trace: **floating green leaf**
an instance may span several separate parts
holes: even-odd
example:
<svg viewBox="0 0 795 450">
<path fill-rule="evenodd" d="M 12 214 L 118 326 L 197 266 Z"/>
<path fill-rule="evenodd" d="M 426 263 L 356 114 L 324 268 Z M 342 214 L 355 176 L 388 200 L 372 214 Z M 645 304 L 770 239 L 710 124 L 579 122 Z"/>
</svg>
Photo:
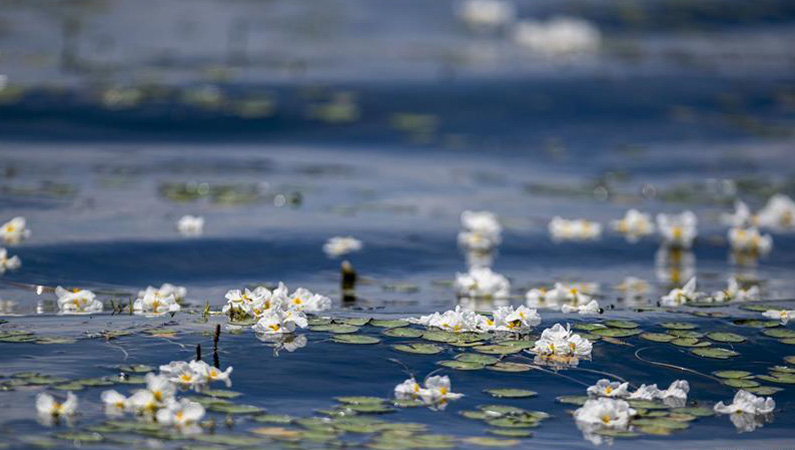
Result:
<svg viewBox="0 0 795 450">
<path fill-rule="evenodd" d="M 639 337 L 648 341 L 666 343 L 672 341 L 677 337 L 668 334 L 662 333 L 657 333 L 645 332 L 647 333 L 642 333 Z"/>
<path fill-rule="evenodd" d="M 486 366 L 480 363 L 458 361 L 456 360 L 448 360 L 444 361 L 440 361 L 436 364 L 457 370 L 480 370 Z"/>
<path fill-rule="evenodd" d="M 499 371 L 504 372 L 524 372 L 532 370 L 532 368 L 530 365 L 518 363 L 510 362 L 499 362 L 499 363 L 492 365 L 486 367 L 487 370 Z"/>
<path fill-rule="evenodd" d="M 383 331 L 382 335 L 383 334 L 390 337 L 405 338 L 417 338 L 423 336 L 423 331 L 417 329 L 405 327 L 399 327 L 397 328 L 389 328 Z"/>
<path fill-rule="evenodd" d="M 683 322 L 666 322 L 659 324 L 665 328 L 675 330 L 690 330 L 698 328 L 695 324 Z"/>
<path fill-rule="evenodd" d="M 462 353 L 455 356 L 455 359 L 459 361 L 471 363 L 477 363 L 481 364 L 486 365 L 494 364 L 500 361 L 499 359 L 494 357 L 483 354 L 467 353 Z"/>
<path fill-rule="evenodd" d="M 393 349 L 401 352 L 410 353 L 431 355 L 432 354 L 437 354 L 443 351 L 444 347 L 438 345 L 432 344 L 412 343 L 414 344 L 404 344 L 392 345 Z"/>
<path fill-rule="evenodd" d="M 495 398 L 525 398 L 537 396 L 537 392 L 529 390 L 522 389 L 508 388 L 496 388 L 494 389 L 486 389 L 483 391 Z"/>
<path fill-rule="evenodd" d="M 691 350 L 691 354 L 692 353 L 698 356 L 709 358 L 718 359 L 730 359 L 728 358 L 739 356 L 739 353 L 728 349 L 718 348 L 696 348 Z"/>
<path fill-rule="evenodd" d="M 742 336 L 734 333 L 722 332 L 712 332 L 707 334 L 707 337 L 712 340 L 717 342 L 728 343 L 740 343 L 745 342 L 746 339 Z"/>
<path fill-rule="evenodd" d="M 391 328 L 405 327 L 410 325 L 408 321 L 398 319 L 396 320 L 383 320 L 373 319 L 370 321 L 370 325 L 378 327 Z"/>
<path fill-rule="evenodd" d="M 602 323 L 607 326 L 613 328 L 631 329 L 638 328 L 639 324 L 631 321 L 621 320 L 609 320 Z"/>
<path fill-rule="evenodd" d="M 712 373 L 717 377 L 725 379 L 737 379 L 746 378 L 752 375 L 752 373 L 746 371 L 734 370 L 726 370 L 722 371 L 717 371 Z"/>
<path fill-rule="evenodd" d="M 380 339 L 371 336 L 357 335 L 344 334 L 340 335 L 335 335 L 332 339 L 333 342 L 345 344 L 358 344 L 365 345 L 376 344 L 380 342 Z"/>
</svg>

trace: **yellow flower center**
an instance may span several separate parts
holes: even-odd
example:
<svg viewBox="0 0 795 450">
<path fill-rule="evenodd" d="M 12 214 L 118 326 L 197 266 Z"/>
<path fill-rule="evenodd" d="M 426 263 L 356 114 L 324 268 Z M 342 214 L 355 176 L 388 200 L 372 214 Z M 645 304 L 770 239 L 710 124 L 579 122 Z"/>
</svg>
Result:
<svg viewBox="0 0 795 450">
<path fill-rule="evenodd" d="M 163 397 L 163 395 L 161 391 L 153 391 L 154 398 L 158 401 L 162 401 Z"/>
<path fill-rule="evenodd" d="M 302 304 L 302 300 L 298 297 L 296 297 L 293 299 L 293 303 L 297 305 L 298 305 Z"/>
<path fill-rule="evenodd" d="M 449 392 L 448 388 L 444 387 L 441 387 L 440 389 L 440 393 L 443 397 L 444 396 Z"/>
<path fill-rule="evenodd" d="M 604 424 L 608 424 L 610 423 L 612 419 L 610 415 L 606 414 L 601 416 L 601 419 Z"/>
<path fill-rule="evenodd" d="M 420 389 L 420 385 L 418 383 L 414 383 L 413 387 L 413 391 L 416 393 L 418 393 Z"/>
<path fill-rule="evenodd" d="M 274 332 L 279 330 L 280 329 L 280 325 L 278 324 L 271 324 L 273 325 L 269 325 L 269 328 L 273 330 Z"/>
<path fill-rule="evenodd" d="M 180 380 L 184 383 L 189 383 L 192 381 L 192 377 L 190 374 L 186 373 L 180 376 Z"/>
<path fill-rule="evenodd" d="M 184 416 L 184 412 L 182 411 L 178 411 L 177 413 L 176 411 L 175 417 L 177 421 L 182 421 Z"/>
<path fill-rule="evenodd" d="M 612 393 L 613 389 L 611 386 L 607 386 L 606 390 L 605 388 L 605 392 L 608 396 L 609 395 Z"/>
<path fill-rule="evenodd" d="M 673 228 L 673 238 L 677 240 L 681 239 L 683 235 L 683 231 L 681 227 L 678 226 Z"/>
</svg>

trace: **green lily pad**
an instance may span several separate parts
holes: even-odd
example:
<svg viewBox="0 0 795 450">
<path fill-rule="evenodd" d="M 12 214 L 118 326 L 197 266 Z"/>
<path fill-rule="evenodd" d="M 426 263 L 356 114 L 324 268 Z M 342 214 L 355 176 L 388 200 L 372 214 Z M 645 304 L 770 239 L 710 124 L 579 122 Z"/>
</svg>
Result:
<svg viewBox="0 0 795 450">
<path fill-rule="evenodd" d="M 356 333 L 360 328 L 355 326 L 342 324 L 331 324 L 329 325 L 324 325 L 312 327 L 309 328 L 310 331 L 319 332 L 329 332 L 335 334 L 349 334 Z"/>
<path fill-rule="evenodd" d="M 66 337 L 62 337 L 53 336 L 49 337 L 40 337 L 34 342 L 37 344 L 43 344 L 47 345 L 56 344 L 73 344 L 77 342 L 77 339 Z"/>
<path fill-rule="evenodd" d="M 757 387 L 761 384 L 753 380 L 743 379 L 726 379 L 722 383 L 730 387 L 738 389 L 745 389 L 750 388 Z"/>
<path fill-rule="evenodd" d="M 672 410 L 673 413 L 677 413 L 686 414 L 698 417 L 705 417 L 712 416 L 716 413 L 710 408 L 702 407 L 683 407 L 679 408 L 676 408 Z"/>
<path fill-rule="evenodd" d="M 786 356 L 785 358 L 784 356 L 784 361 L 788 362 L 787 363 L 795 365 L 795 356 Z"/>
<path fill-rule="evenodd" d="M 641 426 L 658 428 L 677 429 L 684 429 L 689 428 L 689 424 L 686 422 L 677 421 L 664 418 L 644 418 L 632 420 L 632 424 L 636 426 Z"/>
<path fill-rule="evenodd" d="M 739 356 L 739 353 L 728 349 L 718 348 L 695 348 L 690 351 L 695 355 L 708 358 L 719 359 L 730 359 L 728 358 Z"/>
<path fill-rule="evenodd" d="M 675 330 L 690 330 L 698 328 L 695 324 L 683 322 L 666 322 L 659 324 L 665 328 Z"/>
<path fill-rule="evenodd" d="M 558 403 L 575 405 L 580 406 L 584 405 L 589 398 L 588 396 L 568 395 L 563 395 L 565 396 L 560 396 L 555 399 Z"/>
<path fill-rule="evenodd" d="M 428 340 L 433 342 L 437 342 L 448 343 L 457 341 L 458 337 L 453 333 L 447 332 L 445 331 L 431 330 L 423 332 L 422 339 Z"/>
<path fill-rule="evenodd" d="M 80 442 L 91 443 L 101 442 L 105 439 L 102 434 L 92 432 L 66 431 L 64 432 L 59 432 L 52 435 L 55 438 L 63 440 Z"/>
<path fill-rule="evenodd" d="M 519 353 L 523 350 L 521 347 L 517 347 L 500 345 L 481 345 L 472 348 L 479 353 L 504 355 L 509 354 Z"/>
<path fill-rule="evenodd" d="M 735 325 L 752 327 L 757 328 L 774 328 L 780 326 L 780 321 L 769 320 L 747 319 L 737 319 L 732 321 Z"/>
<path fill-rule="evenodd" d="M 415 344 L 406 344 L 392 345 L 393 349 L 401 352 L 410 353 L 430 355 L 435 354 L 442 352 L 445 349 L 439 345 L 431 344 L 413 343 Z"/>
<path fill-rule="evenodd" d="M 604 429 L 599 429 L 595 431 L 595 435 L 596 434 L 607 437 L 616 438 L 631 438 L 639 436 L 639 434 L 634 432 L 621 430 L 611 429 L 606 428 Z"/>
<path fill-rule="evenodd" d="M 631 321 L 621 320 L 608 320 L 602 323 L 607 326 L 612 328 L 631 329 L 638 328 L 639 324 Z"/>
<path fill-rule="evenodd" d="M 519 440 L 511 439 L 500 439 L 485 437 L 471 437 L 466 439 L 465 437 L 464 442 L 468 444 L 487 447 L 509 447 L 518 445 L 520 442 Z"/>
<path fill-rule="evenodd" d="M 647 333 L 642 333 L 639 337 L 645 340 L 655 342 L 666 343 L 676 339 L 676 337 L 668 334 L 662 333 L 657 333 L 645 332 Z"/>
<path fill-rule="evenodd" d="M 495 428 L 491 429 L 487 429 L 487 433 L 499 436 L 507 437 L 524 438 L 528 438 L 533 436 L 533 433 L 531 431 L 524 429 L 512 429 Z"/>
<path fill-rule="evenodd" d="M 671 341 L 671 343 L 677 346 L 686 347 L 698 347 L 701 341 L 695 338 L 678 338 Z"/>
<path fill-rule="evenodd" d="M 707 337 L 712 340 L 717 342 L 728 343 L 741 343 L 747 340 L 742 336 L 734 333 L 722 332 L 712 332 L 707 334 Z"/>
<path fill-rule="evenodd" d="M 389 337 L 404 338 L 418 338 L 423 335 L 423 331 L 417 329 L 404 327 L 400 327 L 396 328 L 390 328 L 386 329 L 381 333 Z"/>
<path fill-rule="evenodd" d="M 219 398 L 230 399 L 236 398 L 242 395 L 241 393 L 233 391 L 228 390 L 216 389 L 212 389 L 210 390 L 204 390 L 200 392 L 200 394 L 211 397 Z"/>
<path fill-rule="evenodd" d="M 635 400 L 631 399 L 627 401 L 633 408 L 638 409 L 638 408 L 651 410 L 658 409 L 669 409 L 669 407 L 663 403 L 654 401 L 642 400 Z"/>
<path fill-rule="evenodd" d="M 522 416 L 506 416 L 498 418 L 490 419 L 485 421 L 489 426 L 508 428 L 530 428 L 537 427 L 539 424 L 538 420 L 533 420 L 527 419 Z"/>
<path fill-rule="evenodd" d="M 499 359 L 494 357 L 483 354 L 467 353 L 460 353 L 454 357 L 455 360 L 470 363 L 476 363 L 485 365 L 489 365 L 497 363 L 500 361 Z"/>
<path fill-rule="evenodd" d="M 523 349 L 527 349 L 535 347 L 535 340 L 501 340 L 494 343 L 497 345 L 511 347 L 515 347 Z"/>
<path fill-rule="evenodd" d="M 783 388 L 776 387 L 770 386 L 759 386 L 752 388 L 747 388 L 746 390 L 757 395 L 764 396 L 770 396 L 775 394 L 783 390 Z"/>
<path fill-rule="evenodd" d="M 588 332 L 590 332 L 597 329 L 602 329 L 606 328 L 606 326 L 602 324 L 598 323 L 579 323 L 572 326 L 572 328 L 576 330 L 580 330 Z"/>
<path fill-rule="evenodd" d="M 754 374 L 746 371 L 734 370 L 725 370 L 721 371 L 717 371 L 712 373 L 717 377 L 725 379 L 739 379 L 746 378 Z"/>
<path fill-rule="evenodd" d="M 268 414 L 264 414 L 253 417 L 252 420 L 263 423 L 286 424 L 292 423 L 296 419 L 291 416 L 287 415 Z"/>
<path fill-rule="evenodd" d="M 356 404 L 348 405 L 348 409 L 349 408 L 358 413 L 365 414 L 381 414 L 395 412 L 395 409 L 391 408 L 385 404 L 379 404 L 365 403 L 363 404 Z"/>
<path fill-rule="evenodd" d="M 486 369 L 489 370 L 505 372 L 524 372 L 532 370 L 532 368 L 530 365 L 518 363 L 510 362 L 500 362 L 493 365 L 486 366 Z"/>
<path fill-rule="evenodd" d="M 761 375 L 757 375 L 756 378 L 765 381 L 777 383 L 782 384 L 795 384 L 795 375 L 782 374 L 777 376 Z"/>
<path fill-rule="evenodd" d="M 359 404 L 382 404 L 388 400 L 381 398 L 377 397 L 365 396 L 342 396 L 340 397 L 335 397 L 335 400 L 341 403 L 354 405 Z"/>
<path fill-rule="evenodd" d="M 505 415 L 515 415 L 527 413 L 527 411 L 521 408 L 516 407 L 507 405 L 478 405 L 477 408 L 492 417 L 497 417 Z"/>
<path fill-rule="evenodd" d="M 229 414 L 255 414 L 263 412 L 263 409 L 259 407 L 251 405 L 245 405 L 229 403 L 214 403 L 209 406 L 208 410 L 212 411 Z"/>
<path fill-rule="evenodd" d="M 380 339 L 371 336 L 357 335 L 341 334 L 343 335 L 337 335 L 332 338 L 333 342 L 345 344 L 355 344 L 368 345 L 380 343 Z"/>
<path fill-rule="evenodd" d="M 371 318 L 343 318 L 345 319 L 341 319 L 342 323 L 346 325 L 358 327 L 361 327 L 366 325 L 370 322 Z"/>
<path fill-rule="evenodd" d="M 155 370 L 152 366 L 141 364 L 134 364 L 130 365 L 121 365 L 115 366 L 115 369 L 128 373 L 146 373 L 151 372 Z"/>
<path fill-rule="evenodd" d="M 762 331 L 762 334 L 773 338 L 790 339 L 795 338 L 795 331 L 786 329 L 767 329 Z"/>
<path fill-rule="evenodd" d="M 486 367 L 480 363 L 458 361 L 456 360 L 446 360 L 444 361 L 440 361 L 436 364 L 457 370 L 480 370 Z"/>
<path fill-rule="evenodd" d="M 761 304 L 744 304 L 739 307 L 739 309 L 756 312 L 765 312 L 769 310 L 776 310 L 781 308 L 775 305 Z"/>
<path fill-rule="evenodd" d="M 459 414 L 466 418 L 476 420 L 485 420 L 494 417 L 482 411 L 460 411 Z"/>
<path fill-rule="evenodd" d="M 795 345 L 795 338 L 789 338 L 787 339 L 783 339 L 779 340 L 779 342 L 787 345 Z"/>
<path fill-rule="evenodd" d="M 74 391 L 78 391 L 82 390 L 86 387 L 85 386 L 79 383 L 75 382 L 70 382 L 72 383 L 67 383 L 54 386 L 54 388 L 61 390 Z"/>
<path fill-rule="evenodd" d="M 370 325 L 378 327 L 388 328 L 392 328 L 405 327 L 410 325 L 408 321 L 398 319 L 396 320 L 383 320 L 373 319 L 370 321 Z"/>
<path fill-rule="evenodd" d="M 704 334 L 700 332 L 691 330 L 668 330 L 667 333 L 673 336 L 681 338 L 694 338 L 698 339 L 703 338 Z"/>
<path fill-rule="evenodd" d="M 497 388 L 493 389 L 486 389 L 483 391 L 495 398 L 527 398 L 536 396 L 537 392 L 529 390 L 522 389 L 508 388 Z"/>
<path fill-rule="evenodd" d="M 597 329 L 593 331 L 593 334 L 600 336 L 606 337 L 621 338 L 634 336 L 642 333 L 642 331 L 636 328 L 634 329 L 612 328 L 606 328 L 604 329 Z"/>
</svg>

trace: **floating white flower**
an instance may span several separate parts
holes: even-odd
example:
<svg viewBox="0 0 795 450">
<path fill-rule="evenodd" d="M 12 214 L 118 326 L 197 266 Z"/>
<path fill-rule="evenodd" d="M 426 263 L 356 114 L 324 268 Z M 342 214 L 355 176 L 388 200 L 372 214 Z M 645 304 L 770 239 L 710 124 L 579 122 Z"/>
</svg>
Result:
<svg viewBox="0 0 795 450">
<path fill-rule="evenodd" d="M 636 391 L 629 395 L 629 399 L 648 400 L 661 400 L 667 405 L 671 407 L 680 407 L 685 405 L 689 391 L 689 383 L 685 380 L 675 380 L 666 390 L 660 390 L 656 384 L 649 385 L 643 384 Z"/>
<path fill-rule="evenodd" d="M 455 400 L 461 398 L 464 394 L 452 393 L 450 379 L 446 376 L 432 376 L 425 380 L 425 387 L 422 386 L 413 378 L 408 379 L 395 387 L 394 392 L 397 399 L 419 399 L 426 403 L 434 406 L 438 409 L 443 409 L 448 400 Z"/>
<path fill-rule="evenodd" d="M 579 357 L 586 357 L 590 356 L 592 349 L 592 343 L 578 334 L 572 332 L 568 324 L 564 327 L 559 323 L 551 327 L 544 330 L 531 351 L 539 362 L 561 363 L 565 364 L 576 365 Z"/>
<path fill-rule="evenodd" d="M 272 292 L 266 288 L 261 286 L 253 290 L 246 289 L 242 291 L 238 289 L 231 290 L 226 293 L 227 304 L 222 308 L 222 312 L 233 320 L 242 320 L 261 317 L 261 316 L 272 309 L 281 309 L 283 304 L 287 299 L 287 288 L 281 282 L 279 287 Z"/>
<path fill-rule="evenodd" d="M 265 334 L 284 334 L 294 332 L 296 328 L 306 328 L 308 325 L 308 321 L 305 315 L 302 311 L 294 310 L 281 310 L 271 309 L 263 314 L 255 325 L 252 326 L 255 332 Z"/>
<path fill-rule="evenodd" d="M 176 394 L 176 387 L 166 376 L 160 375 L 156 375 L 153 373 L 146 373 L 145 380 L 147 385 L 147 389 L 152 395 L 156 402 L 162 403 L 171 398 Z"/>
<path fill-rule="evenodd" d="M 177 228 L 178 232 L 184 236 L 200 236 L 203 232 L 204 218 L 199 216 L 186 215 L 181 217 L 177 223 Z"/>
<path fill-rule="evenodd" d="M 573 313 L 575 312 L 582 315 L 591 315 L 600 314 L 602 311 L 597 300 L 592 300 L 588 303 L 583 305 L 578 306 L 566 304 L 562 305 L 561 310 L 564 313 Z"/>
<path fill-rule="evenodd" d="M 156 399 L 154 393 L 147 389 L 138 389 L 127 400 L 127 408 L 132 411 L 141 414 L 153 414 L 162 403 Z"/>
<path fill-rule="evenodd" d="M 761 234 L 757 228 L 731 228 L 728 232 L 728 238 L 733 251 L 738 252 L 748 252 L 763 256 L 771 251 L 773 243 L 772 238 L 769 234 Z"/>
<path fill-rule="evenodd" d="M 133 309 L 135 313 L 140 314 L 163 315 L 162 314 L 178 312 L 181 308 L 177 302 L 173 295 L 161 296 L 160 292 L 155 290 L 151 291 L 147 290 L 144 297 L 136 299 L 133 305 Z"/>
<path fill-rule="evenodd" d="M 551 236 L 554 241 L 569 241 L 567 240 L 577 241 L 596 240 L 601 237 L 602 229 L 602 225 L 596 222 L 581 219 L 571 220 L 567 220 L 557 216 L 549 222 L 548 229 Z"/>
<path fill-rule="evenodd" d="M 688 249 L 692 247 L 693 242 L 697 236 L 697 219 L 695 214 L 690 211 L 686 211 L 678 215 L 657 214 L 657 228 L 662 237 L 665 244 L 670 247 L 677 248 Z"/>
<path fill-rule="evenodd" d="M 190 369 L 200 377 L 203 381 L 203 383 L 209 383 L 217 381 L 221 381 L 225 383 L 228 388 L 232 385 L 230 377 L 234 367 L 230 366 L 223 371 L 202 361 L 191 361 L 189 364 Z"/>
<path fill-rule="evenodd" d="M 81 289 L 74 289 L 70 291 L 58 286 L 55 291 L 58 298 L 57 303 L 61 314 L 87 314 L 101 312 L 103 309 L 103 303 L 97 299 L 94 293 L 89 290 Z"/>
<path fill-rule="evenodd" d="M 634 209 L 631 209 L 626 212 L 624 217 L 611 223 L 613 229 L 625 236 L 629 242 L 636 242 L 642 237 L 654 233 L 655 227 L 649 214 L 642 213 Z"/>
<path fill-rule="evenodd" d="M 495 251 L 486 251 L 470 250 L 466 250 L 465 255 L 466 263 L 468 267 L 491 267 L 493 264 L 495 255 Z"/>
<path fill-rule="evenodd" d="M 429 327 L 438 328 L 448 331 L 455 332 L 462 332 L 479 331 L 484 323 L 490 319 L 486 317 L 469 310 L 463 310 L 459 304 L 454 310 L 449 310 L 443 313 L 438 312 L 418 318 L 408 318 L 409 322 Z"/>
<path fill-rule="evenodd" d="M 364 247 L 361 241 L 351 236 L 343 237 L 331 237 L 323 246 L 323 251 L 330 257 L 335 257 L 354 252 L 359 251 Z"/>
<path fill-rule="evenodd" d="M 775 401 L 770 397 L 765 397 L 757 396 L 745 390 L 739 390 L 735 395 L 732 403 L 727 405 L 722 401 L 715 405 L 714 409 L 717 413 L 724 414 L 729 414 L 744 413 L 756 415 L 760 415 L 772 413 L 775 408 Z"/>
<path fill-rule="evenodd" d="M 738 199 L 735 203 L 735 211 L 731 214 L 722 214 L 721 219 L 722 223 L 730 227 L 746 228 L 747 227 L 756 225 L 757 219 L 752 214 L 748 206 L 743 202 Z"/>
<path fill-rule="evenodd" d="M 498 246 L 501 242 L 501 235 L 502 229 L 496 217 L 493 213 L 485 211 L 464 211 L 461 216 L 461 221 L 463 229 L 458 235 L 458 243 L 460 247 L 472 251 L 486 252 L 491 250 Z"/>
<path fill-rule="evenodd" d="M 171 294 L 178 303 L 184 301 L 187 294 L 187 289 L 182 286 L 178 286 L 168 283 L 164 283 L 159 289 L 153 286 L 149 286 L 144 290 L 137 293 L 137 298 L 144 298 L 146 294 L 152 292 L 156 293 L 162 297 L 167 297 Z"/>
<path fill-rule="evenodd" d="M 4 273 L 8 270 L 14 270 L 18 269 L 21 265 L 21 260 L 17 255 L 10 257 L 8 255 L 7 249 L 0 247 L 0 274 Z"/>
<path fill-rule="evenodd" d="M 107 390 L 102 392 L 101 397 L 102 400 L 105 405 L 105 411 L 107 415 L 114 416 L 122 415 L 128 407 L 128 402 L 126 397 L 115 390 Z"/>
<path fill-rule="evenodd" d="M 51 423 L 53 419 L 70 416 L 75 414 L 78 406 L 78 399 L 72 392 L 68 392 L 65 402 L 59 402 L 52 396 L 46 393 L 38 393 L 35 404 L 37 413 L 42 420 L 47 424 Z"/>
<path fill-rule="evenodd" d="M 661 298 L 661 304 L 664 306 L 678 306 L 688 302 L 697 300 L 704 295 L 696 290 L 696 278 L 693 277 L 681 288 L 672 289 L 669 293 Z"/>
<path fill-rule="evenodd" d="M 484 330 L 504 331 L 520 333 L 527 332 L 540 323 L 541 319 L 536 310 L 528 308 L 524 306 L 519 306 L 515 309 L 511 306 L 502 306 L 493 312 L 493 319 L 486 318 Z"/>
<path fill-rule="evenodd" d="M 764 311 L 763 315 L 768 318 L 780 320 L 783 325 L 785 325 L 790 321 L 795 321 L 795 310 L 771 310 Z"/>
<path fill-rule="evenodd" d="M 512 22 L 515 16 L 515 10 L 514 6 L 511 2 L 504 0 L 465 0 L 458 6 L 457 11 L 458 16 L 469 26 L 476 29 L 491 29 L 498 28 Z"/>
<path fill-rule="evenodd" d="M 528 290 L 525 296 L 526 298 L 526 305 L 535 308 L 544 308 L 559 309 L 560 307 L 558 295 L 556 289 L 548 290 L 542 287 L 543 288 L 535 288 Z"/>
<path fill-rule="evenodd" d="M 620 429 L 626 429 L 631 418 L 636 415 L 636 411 L 630 407 L 629 403 L 623 400 L 604 397 L 587 400 L 581 407 L 574 412 L 574 417 L 576 421 L 585 425 L 593 425 L 601 428 Z"/>
<path fill-rule="evenodd" d="M 571 17 L 555 17 L 545 22 L 537 21 L 523 21 L 516 24 L 513 31 L 514 40 L 519 44 L 544 55 L 558 57 L 597 51 L 601 44 L 601 33 L 594 25 L 587 21 Z"/>
<path fill-rule="evenodd" d="M 166 402 L 165 406 L 157 411 L 156 416 L 157 422 L 163 425 L 172 425 L 184 432 L 193 432 L 200 430 L 195 427 L 203 417 L 205 413 L 204 407 L 198 403 L 185 398 L 178 400 L 171 398 Z"/>
<path fill-rule="evenodd" d="M 611 382 L 607 379 L 601 379 L 594 385 L 587 388 L 588 395 L 592 397 L 601 397 L 624 398 L 629 396 L 629 383 L 627 382 L 622 383 L 618 382 Z"/>
<path fill-rule="evenodd" d="M 21 242 L 21 241 L 30 237 L 31 231 L 26 228 L 26 221 L 24 217 L 15 217 L 1 226 L 0 231 L 0 236 L 6 244 L 16 244 Z"/>
<path fill-rule="evenodd" d="M 728 301 L 745 301 L 758 300 L 760 297 L 759 287 L 755 286 L 745 289 L 740 287 L 739 283 L 735 277 L 731 277 L 728 281 L 727 289 L 713 293 L 711 298 L 715 301 L 721 302 Z"/>
<path fill-rule="evenodd" d="M 458 295 L 464 297 L 489 298 L 507 298 L 510 294 L 510 283 L 507 278 L 500 274 L 492 271 L 489 267 L 473 267 L 466 273 L 459 273 L 456 275 L 455 288 Z"/>
<path fill-rule="evenodd" d="M 765 206 L 758 214 L 758 224 L 763 227 L 778 229 L 790 229 L 795 228 L 795 202 L 787 196 L 782 194 L 776 194 L 770 198 Z"/>
<path fill-rule="evenodd" d="M 331 309 L 332 303 L 330 298 L 322 295 L 313 293 L 305 288 L 299 288 L 293 293 L 289 295 L 289 299 L 287 303 L 287 308 L 295 310 L 309 312 L 319 312 Z"/>
</svg>

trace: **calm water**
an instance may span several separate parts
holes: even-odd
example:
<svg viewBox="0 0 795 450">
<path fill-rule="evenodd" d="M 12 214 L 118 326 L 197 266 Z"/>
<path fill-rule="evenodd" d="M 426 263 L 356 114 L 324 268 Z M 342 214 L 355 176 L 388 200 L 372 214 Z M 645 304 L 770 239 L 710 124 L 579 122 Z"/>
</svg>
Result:
<svg viewBox="0 0 795 450">
<path fill-rule="evenodd" d="M 733 263 L 720 217 L 738 196 L 757 210 L 773 192 L 795 195 L 793 140 L 795 86 L 789 37 L 795 15 L 788 2 L 767 1 L 743 11 L 713 5 L 738 2 L 641 2 L 634 14 L 603 2 L 519 3 L 520 17 L 578 14 L 598 24 L 607 38 L 603 53 L 577 61 L 543 61 L 528 57 L 500 35 L 473 35 L 454 20 L 451 3 L 339 1 L 330 8 L 274 1 L 268 13 L 253 2 L 202 2 L 182 21 L 180 2 L 152 2 L 156 19 L 139 28 L 145 8 L 123 0 L 80 10 L 79 65 L 64 71 L 59 60 L 64 16 L 12 3 L 0 12 L 0 69 L 14 84 L 0 105 L 0 221 L 24 215 L 34 235 L 9 251 L 22 259 L 23 267 L 0 276 L 0 336 L 16 330 L 77 339 L 75 343 L 0 342 L 0 447 L 79 445 L 106 449 L 126 445 L 177 448 L 224 443 L 154 438 L 93 428 L 105 420 L 99 386 L 79 389 L 80 415 L 73 425 L 48 428 L 35 421 L 35 395 L 75 379 L 119 376 L 118 364 L 159 365 L 192 358 L 198 343 L 210 359 L 213 329 L 224 317 L 201 318 L 204 302 L 219 310 L 227 290 L 253 284 L 304 286 L 334 299 L 330 317 L 400 318 L 450 309 L 457 304 L 451 281 L 467 264 L 455 241 L 464 209 L 494 211 L 506 228 L 493 268 L 511 279 L 517 305 L 528 288 L 560 281 L 595 282 L 605 314 L 590 319 L 543 310 L 540 330 L 557 322 L 635 321 L 643 331 L 665 332 L 660 323 L 679 320 L 697 325 L 699 332 L 729 331 L 748 338 L 742 344 L 714 344 L 741 353 L 730 361 L 699 358 L 682 347 L 630 337 L 595 343 L 592 360 L 560 373 L 441 370 L 465 396 L 441 411 L 412 407 L 373 417 L 391 422 L 427 424 L 427 433 L 464 437 L 488 436 L 489 425 L 458 414 L 485 404 L 511 405 L 552 415 L 515 447 L 591 448 L 568 413 L 577 406 L 554 401 L 560 395 L 580 395 L 606 372 L 640 385 L 686 379 L 691 384 L 690 401 L 709 408 L 717 401 L 729 401 L 736 391 L 710 375 L 729 368 L 763 375 L 795 348 L 733 321 L 761 315 L 739 307 L 659 309 L 656 301 L 676 283 L 669 268 L 654 263 L 659 245 L 656 236 L 631 244 L 609 230 L 595 243 L 553 243 L 545 226 L 554 215 L 609 223 L 630 207 L 653 213 L 692 210 L 699 215 L 699 237 L 692 254 L 700 291 L 719 291 L 734 274 L 761 282 L 764 303 L 790 307 L 795 296 L 795 235 L 775 232 L 773 252 L 753 265 Z M 383 336 L 383 328 L 366 325 L 357 333 L 381 338 L 376 346 L 333 343 L 329 332 L 302 330 L 307 344 L 291 352 L 261 341 L 250 331 L 221 333 L 218 355 L 222 366 L 233 365 L 234 402 L 306 419 L 338 405 L 333 397 L 355 395 L 389 398 L 407 369 L 421 378 L 466 349 L 447 345 L 435 356 L 396 352 L 390 345 L 420 340 Z M 792 384 L 761 383 L 777 387 L 775 419 L 752 432 L 739 434 L 727 417 L 702 417 L 668 436 L 646 434 L 602 443 L 617 448 L 788 448 L 795 443 Z M 145 287 L 166 282 L 187 286 L 189 307 L 172 317 L 149 318 L 107 313 L 88 316 L 55 315 L 53 292 L 36 293 L 36 287 L 77 286 L 94 290 L 106 301 L 123 301 Z M 361 277 L 354 302 L 341 301 L 339 259 L 328 258 L 320 247 L 335 235 L 352 235 L 364 241 L 364 250 L 347 256 Z M 373 444 L 371 434 L 349 433 L 340 436 L 249 442 L 250 446 L 321 447 Z M 305 427 L 257 422 L 255 416 L 212 412 L 217 434 L 256 437 L 249 430 L 266 426 Z M 248 19 L 247 64 L 228 64 L 230 31 Z M 196 239 L 179 236 L 174 223 L 186 213 L 205 216 L 205 233 Z M 647 280 L 651 289 L 638 300 L 626 300 L 616 286 L 628 275 Z M 528 399 L 495 399 L 482 390 L 499 387 L 531 389 L 539 395 Z M 68 379 L 37 386 L 14 384 L 20 373 L 31 371 Z M 108 89 L 140 88 L 132 104 L 108 102 Z M 101 433 L 105 441 L 92 444 L 86 434 L 57 435 L 65 431 Z M 528 364 L 532 355 L 516 354 L 504 360 Z M 101 333 L 113 330 L 131 333 L 107 341 Z M 695 312 L 722 312 L 722 317 L 698 317 Z M 456 439 L 454 446 L 475 447 L 474 443 Z M 117 385 L 126 394 L 136 385 Z"/>
</svg>

